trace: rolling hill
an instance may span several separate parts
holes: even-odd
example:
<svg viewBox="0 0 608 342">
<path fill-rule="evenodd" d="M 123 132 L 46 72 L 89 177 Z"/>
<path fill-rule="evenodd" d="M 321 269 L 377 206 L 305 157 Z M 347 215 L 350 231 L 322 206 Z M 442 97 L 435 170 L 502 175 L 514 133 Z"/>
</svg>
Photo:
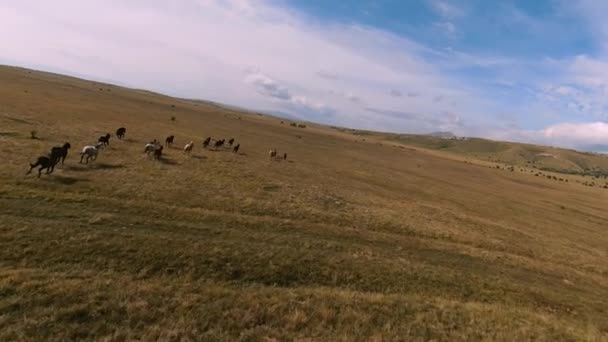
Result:
<svg viewBox="0 0 608 342">
<path fill-rule="evenodd" d="M 337 128 L 335 129 L 361 137 L 374 138 L 429 150 L 440 151 L 458 155 L 467 159 L 488 162 L 493 162 L 511 166 L 532 168 L 538 170 L 603 178 L 608 177 L 608 155 L 590 152 L 584 152 L 568 149 L 511 142 L 494 141 L 480 138 L 457 137 L 449 132 L 437 132 L 426 135 L 404 134 L 396 134 Z"/>
<path fill-rule="evenodd" d="M 562 150 L 472 139 L 454 142 L 428 138 L 370 132 L 363 134 L 312 124 L 300 129 L 276 118 L 200 101 L 178 99 L 148 92 L 20 68 L 0 67 L 0 146 L 3 162 L 0 171 L 0 340 L 374 340 L 476 340 L 603 341 L 608 339 L 608 190 L 595 186 L 582 186 L 592 178 L 539 170 L 553 166 L 542 153 L 560 156 L 555 167 L 568 170 L 604 168 L 601 157 Z M 39 179 L 25 173 L 35 157 L 68 140 L 73 147 L 64 165 Z M 122 126 L 128 128 L 124 141 L 112 137 L 109 145 L 91 165 L 78 164 L 78 150 Z M 145 142 L 175 134 L 177 146 L 168 148 L 160 161 L 149 159 L 142 153 Z M 238 155 L 226 148 L 203 149 L 200 142 L 206 137 L 233 138 L 242 145 Z M 269 160 L 268 152 L 272 147 L 289 154 L 287 160 Z M 196 142 L 192 156 L 185 155 L 180 148 L 191 139 Z M 530 158 L 538 158 L 536 168 L 526 166 Z M 520 165 L 513 171 L 506 170 L 507 162 Z"/>
</svg>

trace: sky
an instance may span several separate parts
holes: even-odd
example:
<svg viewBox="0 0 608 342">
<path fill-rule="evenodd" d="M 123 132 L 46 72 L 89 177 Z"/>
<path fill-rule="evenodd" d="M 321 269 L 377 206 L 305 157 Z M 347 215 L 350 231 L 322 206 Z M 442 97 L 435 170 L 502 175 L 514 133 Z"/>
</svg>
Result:
<svg viewBox="0 0 608 342">
<path fill-rule="evenodd" d="M 587 150 L 608 151 L 608 20 L 608 0 L 496 0 L 361 0 L 339 1 L 311 0 L 54 0 L 0 1 L 0 63 L 44 70 L 157 91 L 175 96 L 210 100 L 260 111 L 289 115 L 299 119 L 355 128 L 408 133 L 452 132 L 458 135 L 536 143 Z"/>
</svg>

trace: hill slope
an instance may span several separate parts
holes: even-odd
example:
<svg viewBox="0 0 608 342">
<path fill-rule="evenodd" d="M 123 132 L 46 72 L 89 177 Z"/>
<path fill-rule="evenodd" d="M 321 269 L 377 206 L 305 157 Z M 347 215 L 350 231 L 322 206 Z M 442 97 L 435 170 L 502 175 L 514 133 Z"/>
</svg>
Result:
<svg viewBox="0 0 608 342">
<path fill-rule="evenodd" d="M 367 340 L 600 340 L 608 338 L 608 234 L 608 192 L 603 189 L 541 178 L 525 172 L 508 172 L 409 148 L 399 148 L 320 126 L 291 127 L 274 118 L 231 110 L 218 106 L 18 68 L 0 67 L 0 145 L 4 162 L 0 172 L 0 340 L 153 339 L 256 340 L 260 339 Z M 74 146 L 65 164 L 51 175 L 23 176 L 34 157 L 67 140 Z M 121 126 L 128 127 L 125 141 L 116 140 L 90 165 L 78 165 L 78 149 Z M 145 142 L 175 134 L 177 148 L 168 148 L 161 162 L 148 159 L 142 154 Z M 241 145 L 240 155 L 226 149 L 203 150 L 200 143 L 205 136 L 234 137 Z M 192 156 L 185 156 L 179 148 L 191 139 L 197 143 Z M 274 146 L 289 159 L 270 161 L 267 152 Z M 40 139 L 30 139 L 31 130 L 36 130 Z"/>
<path fill-rule="evenodd" d="M 388 140 L 419 147 L 459 154 L 471 158 L 517 166 L 524 166 L 542 170 L 570 174 L 575 174 L 600 177 L 608 176 L 608 156 L 600 154 L 582 152 L 566 149 L 535 145 L 507 142 L 500 142 L 477 138 L 453 139 L 445 139 L 440 137 L 417 135 L 395 135 L 385 136 Z"/>
</svg>

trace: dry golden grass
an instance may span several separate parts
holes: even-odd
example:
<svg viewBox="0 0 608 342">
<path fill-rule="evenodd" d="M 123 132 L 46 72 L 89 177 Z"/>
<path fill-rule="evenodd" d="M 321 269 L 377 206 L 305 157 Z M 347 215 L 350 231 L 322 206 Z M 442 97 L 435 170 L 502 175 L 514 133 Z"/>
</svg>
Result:
<svg viewBox="0 0 608 342">
<path fill-rule="evenodd" d="M 77 339 L 142 340 L 483 340 L 606 341 L 608 337 L 608 191 L 546 179 L 524 172 L 508 172 L 454 157 L 448 157 L 372 138 L 362 143 L 359 137 L 317 125 L 297 129 L 275 118 L 223 108 L 212 104 L 175 99 L 155 94 L 16 68 L 0 67 L 0 147 L 4 161 L 0 173 L 0 340 L 73 340 Z M 50 175 L 24 177 L 28 163 L 49 148 L 69 140 L 74 147 L 65 164 Z M 121 126 L 127 127 L 126 141 L 113 140 L 92 165 L 78 165 L 78 149 Z M 168 150 L 162 162 L 146 159 L 142 153 L 145 142 L 175 134 L 177 147 Z M 241 153 L 202 150 L 201 141 L 205 136 L 234 137 L 241 145 Z M 267 152 L 272 147 L 289 154 L 289 161 L 270 161 Z M 197 143 L 190 158 L 181 152 L 181 147 L 191 139 Z M 30 131 L 36 130 L 40 139 L 30 139 Z"/>
<path fill-rule="evenodd" d="M 453 156 L 465 157 L 486 163 L 491 162 L 511 166 L 524 167 L 536 170 L 557 172 L 587 176 L 588 181 L 595 181 L 596 185 L 608 184 L 608 155 L 595 153 L 583 152 L 567 149 L 518 143 L 493 141 L 479 138 L 451 139 L 425 135 L 396 134 L 342 129 L 343 128 L 334 128 L 341 131 L 349 132 L 363 139 L 380 138 L 388 142 L 396 142 L 432 151 L 447 152 Z"/>
</svg>

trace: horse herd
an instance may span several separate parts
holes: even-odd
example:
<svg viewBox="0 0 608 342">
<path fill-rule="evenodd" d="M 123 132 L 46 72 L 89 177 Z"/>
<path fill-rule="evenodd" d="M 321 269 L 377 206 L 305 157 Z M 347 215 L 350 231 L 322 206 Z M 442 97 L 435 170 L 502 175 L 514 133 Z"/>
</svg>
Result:
<svg viewBox="0 0 608 342">
<path fill-rule="evenodd" d="M 170 134 L 165 140 L 164 146 L 159 141 L 155 139 L 145 145 L 144 149 L 144 153 L 148 155 L 148 156 L 152 155 L 155 159 L 159 159 L 162 155 L 164 147 L 168 147 L 172 146 L 174 142 L 175 136 Z M 240 143 L 233 146 L 235 139 L 233 138 L 229 138 L 228 143 L 229 147 L 232 148 L 232 153 L 238 153 L 240 147 Z M 195 142 L 191 141 L 185 145 L 183 149 L 184 153 L 189 154 L 193 151 L 194 143 Z M 219 140 L 215 140 L 213 147 L 218 148 L 224 146 L 226 141 L 224 138 Z M 207 137 L 203 142 L 203 148 L 208 148 L 212 140 L 212 137 Z"/>
<path fill-rule="evenodd" d="M 30 170 L 25 174 L 30 174 L 34 168 L 38 168 L 38 178 L 45 169 L 47 174 L 53 173 L 55 167 L 59 162 L 63 165 L 66 158 L 71 147 L 70 143 L 67 142 L 61 146 L 57 146 L 52 148 L 49 154 L 37 158 L 36 162 L 30 164 Z M 84 146 L 80 154 L 80 163 L 88 164 L 90 160 L 95 161 L 100 151 L 110 144 L 111 135 L 109 133 L 99 137 L 96 144 Z M 176 136 L 170 135 L 165 140 L 164 146 L 156 139 L 146 144 L 144 148 L 144 153 L 148 156 L 152 156 L 157 160 L 161 159 L 164 147 L 169 147 L 173 145 Z M 239 142 L 235 145 L 235 139 L 231 138 L 227 141 L 224 139 L 215 140 L 208 136 L 202 144 L 205 149 L 211 146 L 216 149 L 226 145 L 231 148 L 233 153 L 238 153 L 240 146 Z M 116 132 L 116 138 L 123 139 L 126 135 L 126 127 L 120 127 Z M 189 154 L 192 152 L 195 142 L 191 141 L 183 147 L 184 153 Z M 271 159 L 275 159 L 277 155 L 276 149 L 271 149 L 269 154 Z M 285 153 L 282 158 L 287 160 L 287 154 Z"/>
</svg>

